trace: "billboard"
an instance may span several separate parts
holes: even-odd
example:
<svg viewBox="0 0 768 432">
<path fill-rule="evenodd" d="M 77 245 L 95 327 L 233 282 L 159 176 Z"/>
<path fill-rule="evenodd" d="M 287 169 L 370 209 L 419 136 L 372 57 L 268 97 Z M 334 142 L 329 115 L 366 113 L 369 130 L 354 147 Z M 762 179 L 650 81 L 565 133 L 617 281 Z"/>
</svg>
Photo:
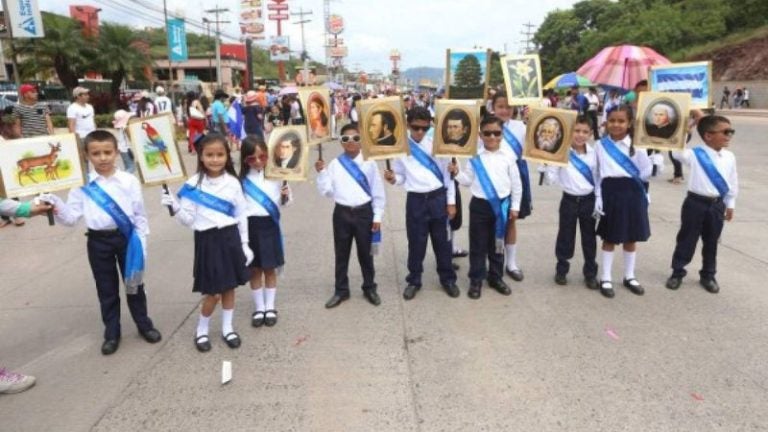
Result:
<svg viewBox="0 0 768 432">
<path fill-rule="evenodd" d="M 170 62 L 179 62 L 188 60 L 188 51 L 185 30 L 185 21 L 182 19 L 175 18 L 173 19 L 168 19 L 167 24 L 168 43 L 170 48 Z"/>
<path fill-rule="evenodd" d="M 269 48 L 271 61 L 287 61 L 290 59 L 289 36 L 271 36 Z"/>
<path fill-rule="evenodd" d="M 44 33 L 42 20 L 37 0 L 8 0 L 4 2 L 10 30 L 14 38 L 40 38 L 44 37 Z"/>
<path fill-rule="evenodd" d="M 265 38 L 265 29 L 263 13 L 262 0 L 240 0 L 240 7 L 239 22 L 242 34 L 245 39 L 251 39 L 253 40 Z"/>
</svg>

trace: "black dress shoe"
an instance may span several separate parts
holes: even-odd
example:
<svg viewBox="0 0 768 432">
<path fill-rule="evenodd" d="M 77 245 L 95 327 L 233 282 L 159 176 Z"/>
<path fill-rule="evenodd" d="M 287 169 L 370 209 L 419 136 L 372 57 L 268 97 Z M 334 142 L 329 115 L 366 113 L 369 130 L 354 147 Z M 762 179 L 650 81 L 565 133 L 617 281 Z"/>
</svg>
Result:
<svg viewBox="0 0 768 432">
<path fill-rule="evenodd" d="M 702 287 L 703 287 L 709 292 L 714 294 L 718 293 L 720 288 L 718 284 L 714 278 L 708 278 L 706 279 L 700 279 L 700 283 Z"/>
<path fill-rule="evenodd" d="M 497 280 L 488 280 L 488 282 L 489 286 L 495 289 L 495 290 L 501 294 L 506 295 L 511 295 L 511 289 L 503 280 L 499 279 Z"/>
<path fill-rule="evenodd" d="M 379 306 L 381 303 L 380 297 L 379 296 L 375 290 L 368 290 L 364 292 L 364 296 L 368 301 L 370 303 L 375 306 Z"/>
<path fill-rule="evenodd" d="M 241 340 L 239 336 L 236 332 L 231 332 L 226 335 L 223 335 L 222 338 L 225 342 L 229 348 L 234 349 L 239 348 L 241 345 Z"/>
<path fill-rule="evenodd" d="M 466 257 L 468 256 L 468 252 L 465 250 L 461 249 L 457 249 L 452 253 L 452 257 L 455 258 L 461 258 Z"/>
<path fill-rule="evenodd" d="M 265 317 L 264 324 L 268 327 L 270 327 L 275 326 L 278 320 L 277 315 L 277 311 L 273 309 L 265 311 Z"/>
<path fill-rule="evenodd" d="M 340 296 L 336 294 L 335 294 L 326 302 L 325 307 L 328 308 L 333 308 L 337 306 L 343 302 L 349 299 L 349 296 Z"/>
<path fill-rule="evenodd" d="M 196 349 L 200 352 L 207 352 L 211 350 L 211 346 L 210 341 L 208 335 L 200 335 L 202 336 L 197 336 L 195 339 L 195 343 Z"/>
<path fill-rule="evenodd" d="M 140 331 L 141 336 L 148 342 L 151 343 L 156 343 L 160 341 L 161 341 L 162 337 L 160 333 L 157 329 L 153 328 L 148 329 L 150 330 Z"/>
<path fill-rule="evenodd" d="M 468 297 L 472 299 L 479 299 L 481 295 L 481 290 L 482 284 L 479 282 L 472 282 L 470 285 L 468 292 Z"/>
<path fill-rule="evenodd" d="M 257 311 L 252 314 L 252 320 L 251 322 L 252 326 L 257 328 L 262 326 L 264 324 L 265 320 L 265 311 Z"/>
<path fill-rule="evenodd" d="M 513 270 L 505 269 L 507 275 L 515 281 L 519 282 L 524 280 L 524 276 L 522 270 L 516 269 L 518 270 Z"/>
<path fill-rule="evenodd" d="M 119 338 L 117 339 L 109 339 L 104 341 L 101 347 L 101 351 L 103 355 L 109 355 L 113 354 L 118 350 L 119 346 Z"/>
<path fill-rule="evenodd" d="M 403 298 L 406 300 L 410 300 L 414 298 L 417 292 L 420 288 L 421 287 L 412 284 L 408 284 L 404 290 L 403 293 Z"/>
<path fill-rule="evenodd" d="M 586 287 L 590 289 L 595 290 L 599 289 L 599 284 L 596 278 L 594 277 L 585 277 L 584 284 L 585 282 Z"/>
<path fill-rule="evenodd" d="M 640 283 L 635 279 L 634 278 L 628 279 L 625 278 L 623 281 L 623 285 L 627 288 L 633 293 L 640 296 L 644 294 L 644 289 Z"/>
<path fill-rule="evenodd" d="M 453 298 L 459 297 L 460 293 L 460 291 L 456 283 L 452 282 L 453 283 L 443 285 L 443 288 L 448 295 Z"/>
<path fill-rule="evenodd" d="M 600 284 L 599 288 L 600 292 L 604 297 L 608 298 L 612 298 L 616 295 L 613 289 L 612 284 L 610 281 L 601 281 Z"/>
<path fill-rule="evenodd" d="M 567 285 L 567 278 L 565 274 L 558 274 L 560 273 L 556 274 L 554 280 L 556 284 L 561 285 Z"/>
<path fill-rule="evenodd" d="M 680 286 L 682 282 L 682 277 L 670 276 L 666 282 L 665 286 L 669 289 L 673 290 L 677 290 Z"/>
</svg>

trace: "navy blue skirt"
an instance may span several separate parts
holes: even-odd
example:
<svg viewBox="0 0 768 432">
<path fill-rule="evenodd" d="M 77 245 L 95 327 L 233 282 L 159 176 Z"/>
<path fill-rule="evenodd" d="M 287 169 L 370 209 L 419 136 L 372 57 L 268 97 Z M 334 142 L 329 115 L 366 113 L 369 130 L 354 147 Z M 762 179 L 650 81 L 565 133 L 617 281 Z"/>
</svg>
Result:
<svg viewBox="0 0 768 432">
<path fill-rule="evenodd" d="M 284 265 L 284 255 L 283 251 L 280 231 L 279 227 L 270 216 L 252 216 L 248 218 L 249 236 L 249 246 L 254 254 L 254 259 L 248 267 L 267 269 L 274 269 Z"/>
<path fill-rule="evenodd" d="M 618 244 L 630 242 L 645 241 L 650 237 L 650 228 L 648 214 L 648 204 L 644 189 L 641 189 L 633 179 L 626 177 L 604 178 L 601 183 L 602 191 L 603 211 L 605 215 L 601 217 L 596 233 L 605 241 L 609 243 Z"/>
<path fill-rule="evenodd" d="M 245 265 L 246 259 L 242 246 L 239 231 L 236 224 L 222 228 L 215 228 L 203 231 L 195 231 L 194 235 L 195 253 L 193 274 L 194 278 L 193 291 L 208 295 L 220 294 L 244 284 L 249 280 L 249 275 Z"/>
<path fill-rule="evenodd" d="M 517 163 L 519 173 L 523 188 L 519 211 L 518 214 L 518 219 L 523 219 L 528 216 L 532 213 L 532 198 L 530 182 L 530 177 L 526 180 L 523 176 L 523 164 L 527 169 L 527 162 L 524 160 L 518 160 Z"/>
</svg>

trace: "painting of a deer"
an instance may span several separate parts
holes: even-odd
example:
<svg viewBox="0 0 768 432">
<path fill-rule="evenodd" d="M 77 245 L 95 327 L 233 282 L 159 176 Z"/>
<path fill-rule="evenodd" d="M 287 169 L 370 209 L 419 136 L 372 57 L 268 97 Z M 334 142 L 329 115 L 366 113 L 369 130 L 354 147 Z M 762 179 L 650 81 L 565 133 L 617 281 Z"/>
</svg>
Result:
<svg viewBox="0 0 768 432">
<path fill-rule="evenodd" d="M 34 182 L 37 183 L 37 182 L 32 175 L 32 169 L 39 167 L 45 167 L 46 178 L 51 178 L 55 175 L 55 171 L 57 167 L 57 161 L 58 155 L 61 150 L 61 144 L 57 143 L 56 145 L 49 143 L 50 151 L 47 155 L 29 157 L 17 160 L 19 186 L 23 186 L 22 180 L 21 178 L 23 173 Z"/>
</svg>

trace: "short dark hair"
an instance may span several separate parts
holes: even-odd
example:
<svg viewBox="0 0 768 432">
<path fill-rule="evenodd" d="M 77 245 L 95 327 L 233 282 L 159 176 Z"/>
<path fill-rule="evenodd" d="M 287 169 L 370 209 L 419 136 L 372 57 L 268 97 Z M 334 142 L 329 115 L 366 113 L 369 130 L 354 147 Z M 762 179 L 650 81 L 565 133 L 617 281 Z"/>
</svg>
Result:
<svg viewBox="0 0 768 432">
<path fill-rule="evenodd" d="M 489 115 L 484 117 L 483 117 L 480 123 L 480 127 L 481 129 L 485 126 L 491 124 L 496 124 L 500 127 L 503 128 L 503 121 L 499 118 L 493 115 Z"/>
<path fill-rule="evenodd" d="M 469 118 L 463 110 L 459 109 L 454 109 L 449 111 L 446 115 L 444 119 L 446 122 L 450 120 L 460 120 L 463 127 L 468 127 L 470 126 L 469 122 Z"/>
<path fill-rule="evenodd" d="M 87 154 L 89 144 L 93 142 L 111 142 L 114 146 L 116 150 L 118 147 L 117 139 L 110 131 L 101 129 L 97 129 L 87 134 L 84 140 L 84 150 Z"/>
<path fill-rule="evenodd" d="M 344 135 L 347 131 L 352 130 L 353 130 L 359 133 L 359 129 L 357 125 L 352 123 L 348 123 L 341 128 L 340 134 Z"/>
<path fill-rule="evenodd" d="M 395 117 L 391 112 L 387 111 L 378 111 L 372 115 L 380 115 L 382 120 L 382 124 L 386 126 L 387 130 L 394 131 L 396 123 Z"/>
<path fill-rule="evenodd" d="M 424 107 L 416 106 L 407 111 L 406 116 L 409 123 L 415 121 L 420 120 L 430 122 L 432 117 L 430 111 Z"/>
<path fill-rule="evenodd" d="M 592 130 L 592 124 L 589 118 L 585 115 L 578 115 L 574 123 L 574 125 L 579 124 L 584 124 L 588 125 Z"/>
<path fill-rule="evenodd" d="M 712 131 L 719 123 L 724 123 L 731 124 L 730 120 L 724 116 L 716 115 L 707 115 L 702 117 L 698 120 L 697 127 L 697 131 L 703 140 L 705 138 L 705 134 Z"/>
<path fill-rule="evenodd" d="M 248 134 L 241 142 L 240 168 L 239 177 L 241 180 L 246 177 L 250 169 L 247 159 L 251 155 L 255 154 L 256 148 L 261 149 L 265 154 L 268 153 L 267 145 L 261 135 Z"/>
</svg>

